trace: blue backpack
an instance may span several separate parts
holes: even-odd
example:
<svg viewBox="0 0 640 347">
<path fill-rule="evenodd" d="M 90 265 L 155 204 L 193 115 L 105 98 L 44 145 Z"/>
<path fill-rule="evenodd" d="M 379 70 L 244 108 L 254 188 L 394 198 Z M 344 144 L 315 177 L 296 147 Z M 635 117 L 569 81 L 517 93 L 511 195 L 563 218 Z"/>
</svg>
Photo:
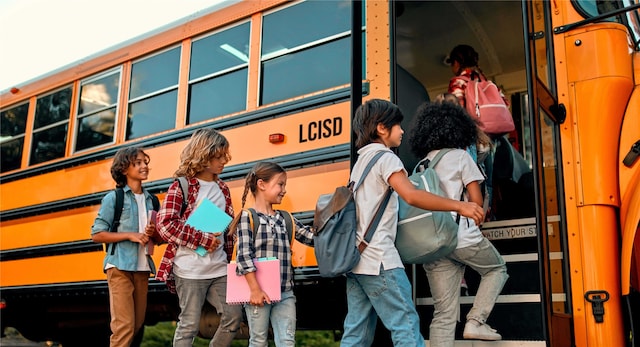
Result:
<svg viewBox="0 0 640 347">
<path fill-rule="evenodd" d="M 398 227 L 395 244 L 402 260 L 406 264 L 422 264 L 434 261 L 447 255 L 457 248 L 457 236 L 459 217 L 455 220 L 449 211 L 428 211 L 410 205 L 400 198 L 398 216 Z M 419 189 L 424 190 L 440 196 L 445 196 L 440 187 L 438 176 L 434 168 L 442 157 L 452 149 L 441 149 L 431 161 L 418 163 L 409 179 Z M 426 166 L 424 171 L 418 172 L 421 164 Z"/>
<path fill-rule="evenodd" d="M 390 187 L 379 205 L 375 215 L 364 234 L 364 241 L 356 245 L 357 221 L 356 206 L 353 195 L 362 183 L 374 164 L 387 151 L 381 151 L 375 155 L 365 168 L 361 177 L 355 185 L 352 181 L 346 186 L 337 187 L 333 194 L 328 194 L 320 196 L 317 202 L 314 217 L 314 228 L 315 232 L 314 243 L 315 254 L 318 264 L 319 272 L 322 277 L 335 277 L 343 275 L 351 271 L 358 263 L 360 259 L 360 253 L 364 251 L 372 237 L 391 195 Z"/>
</svg>

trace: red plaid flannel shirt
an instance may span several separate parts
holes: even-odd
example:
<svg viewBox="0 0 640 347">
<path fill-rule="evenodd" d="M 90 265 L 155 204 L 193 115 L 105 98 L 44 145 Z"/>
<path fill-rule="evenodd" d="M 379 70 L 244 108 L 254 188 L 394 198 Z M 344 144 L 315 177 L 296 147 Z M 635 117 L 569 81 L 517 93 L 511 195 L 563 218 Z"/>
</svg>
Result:
<svg viewBox="0 0 640 347">
<path fill-rule="evenodd" d="M 199 246 L 209 249 L 213 244 L 216 237 L 213 234 L 200 231 L 184 223 L 193 211 L 200 185 L 196 178 L 188 178 L 188 188 L 187 205 L 183 214 L 181 215 L 181 210 L 183 199 L 182 191 L 177 180 L 172 183 L 167 192 L 162 207 L 157 215 L 157 227 L 159 232 L 162 237 L 168 244 L 158 269 L 156 279 L 166 282 L 170 292 L 175 293 L 175 284 L 172 269 L 176 252 L 179 246 L 187 247 L 191 249 L 195 249 Z M 226 205 L 225 212 L 233 218 L 234 214 L 229 188 L 222 180 L 218 180 L 217 182 L 225 198 Z M 227 259 L 230 260 L 233 247 L 233 237 L 227 234 L 225 241 L 224 249 L 227 254 Z"/>
</svg>

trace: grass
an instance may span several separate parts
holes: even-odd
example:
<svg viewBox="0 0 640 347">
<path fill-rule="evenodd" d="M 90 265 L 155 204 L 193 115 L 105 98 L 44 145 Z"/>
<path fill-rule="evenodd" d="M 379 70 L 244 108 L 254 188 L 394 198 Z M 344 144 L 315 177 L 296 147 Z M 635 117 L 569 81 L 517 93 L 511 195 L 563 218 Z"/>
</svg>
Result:
<svg viewBox="0 0 640 347">
<path fill-rule="evenodd" d="M 162 322 L 152 326 L 146 326 L 144 336 L 141 347 L 162 347 L 171 346 L 174 332 L 176 327 L 174 322 Z M 334 335 L 332 331 L 296 331 L 296 346 L 305 347 L 339 347 L 339 341 L 335 341 Z M 196 337 L 193 347 L 208 347 L 210 340 Z M 248 340 L 237 340 L 233 342 L 232 347 L 244 347 L 248 346 Z M 271 340 L 268 346 L 272 347 L 275 346 Z"/>
</svg>

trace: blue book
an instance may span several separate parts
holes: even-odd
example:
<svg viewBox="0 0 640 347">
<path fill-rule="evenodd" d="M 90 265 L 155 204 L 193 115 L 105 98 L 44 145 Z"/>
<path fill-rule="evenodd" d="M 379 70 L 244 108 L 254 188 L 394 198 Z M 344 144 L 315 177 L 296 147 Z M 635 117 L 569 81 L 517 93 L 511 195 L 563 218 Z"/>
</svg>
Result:
<svg viewBox="0 0 640 347">
<path fill-rule="evenodd" d="M 222 233 L 228 226 L 232 220 L 232 217 L 227 214 L 212 202 L 207 199 L 202 199 L 197 204 L 194 210 L 187 219 L 186 224 L 191 226 L 203 232 L 214 233 Z M 200 246 L 194 251 L 203 257 L 207 252 L 206 248 Z"/>
</svg>

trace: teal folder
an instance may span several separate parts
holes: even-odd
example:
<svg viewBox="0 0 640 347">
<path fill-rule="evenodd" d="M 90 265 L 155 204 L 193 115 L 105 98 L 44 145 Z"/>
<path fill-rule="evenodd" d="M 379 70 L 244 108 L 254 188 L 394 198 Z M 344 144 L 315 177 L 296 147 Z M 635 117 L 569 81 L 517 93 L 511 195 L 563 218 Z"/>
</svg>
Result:
<svg viewBox="0 0 640 347">
<path fill-rule="evenodd" d="M 197 204 L 194 210 L 188 218 L 186 224 L 191 226 L 203 232 L 214 233 L 222 233 L 228 226 L 232 220 L 232 217 L 227 214 L 208 199 L 202 199 Z M 207 252 L 205 248 L 200 246 L 194 251 L 203 257 Z"/>
</svg>

